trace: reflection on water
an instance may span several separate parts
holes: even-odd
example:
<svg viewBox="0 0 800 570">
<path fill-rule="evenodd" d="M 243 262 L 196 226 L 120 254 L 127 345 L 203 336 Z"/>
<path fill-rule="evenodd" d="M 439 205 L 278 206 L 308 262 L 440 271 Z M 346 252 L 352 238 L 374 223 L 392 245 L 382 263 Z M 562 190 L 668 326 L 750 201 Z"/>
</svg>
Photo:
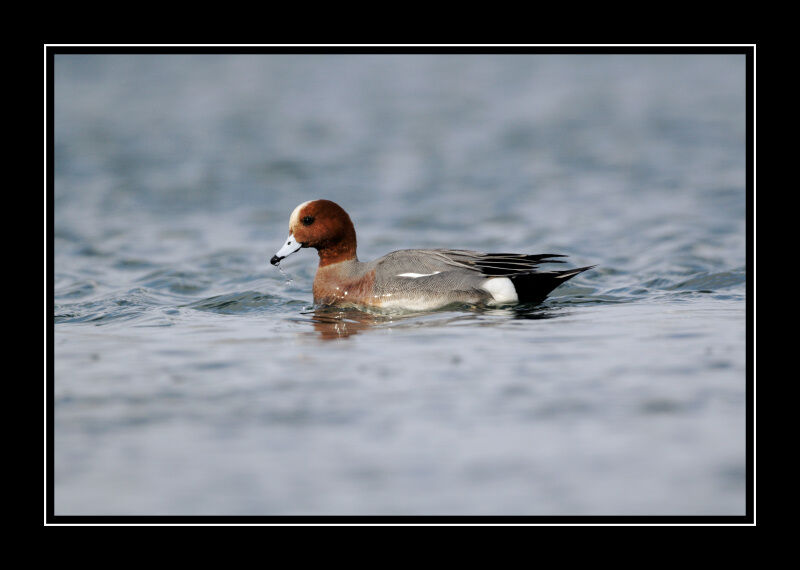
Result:
<svg viewBox="0 0 800 570">
<path fill-rule="evenodd" d="M 392 316 L 383 316 L 369 313 L 353 308 L 322 307 L 314 310 L 311 320 L 314 329 L 322 340 L 331 340 L 345 338 L 378 325 L 390 323 L 394 320 Z"/>
<path fill-rule="evenodd" d="M 390 313 L 368 312 L 351 307 L 319 306 L 310 313 L 302 313 L 311 315 L 309 320 L 321 340 L 330 340 L 346 338 L 364 331 L 383 326 L 419 326 L 448 324 L 458 321 L 478 322 L 483 317 L 503 317 L 507 319 L 526 319 L 531 320 L 555 318 L 567 314 L 558 311 L 556 306 L 530 305 L 521 305 L 501 307 L 492 307 L 476 305 L 458 305 L 459 314 L 447 309 L 428 312 L 396 312 Z"/>
<path fill-rule="evenodd" d="M 499 308 L 487 308 L 479 309 L 483 314 L 495 316 L 506 316 L 515 319 L 528 319 L 532 320 L 541 319 L 549 319 L 564 315 L 561 313 L 557 313 L 550 305 L 539 305 L 523 304 L 514 306 Z"/>
</svg>

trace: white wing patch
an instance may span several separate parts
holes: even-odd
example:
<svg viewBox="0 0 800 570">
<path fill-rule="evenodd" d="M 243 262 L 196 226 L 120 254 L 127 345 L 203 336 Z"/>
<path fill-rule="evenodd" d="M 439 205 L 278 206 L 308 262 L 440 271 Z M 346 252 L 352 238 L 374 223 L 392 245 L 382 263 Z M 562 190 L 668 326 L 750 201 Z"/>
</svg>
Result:
<svg viewBox="0 0 800 570">
<path fill-rule="evenodd" d="M 511 280 L 505 277 L 488 278 L 482 283 L 482 288 L 491 294 L 493 298 L 493 302 L 498 304 L 507 303 L 518 303 L 518 296 L 516 290 Z"/>
<path fill-rule="evenodd" d="M 417 278 L 435 275 L 441 272 L 437 271 L 432 273 L 427 274 L 411 273 L 406 273 L 396 275 L 399 277 L 416 278 Z"/>
</svg>

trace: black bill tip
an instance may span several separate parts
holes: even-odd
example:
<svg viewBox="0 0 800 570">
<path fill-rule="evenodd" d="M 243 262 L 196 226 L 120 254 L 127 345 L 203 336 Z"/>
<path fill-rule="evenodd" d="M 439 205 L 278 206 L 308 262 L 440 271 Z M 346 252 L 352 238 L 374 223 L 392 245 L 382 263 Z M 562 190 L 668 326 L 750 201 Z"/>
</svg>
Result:
<svg viewBox="0 0 800 570">
<path fill-rule="evenodd" d="M 283 258 L 284 257 L 279 257 L 276 255 L 275 255 L 270 259 L 270 263 L 273 265 L 277 266 L 279 263 Z"/>
</svg>

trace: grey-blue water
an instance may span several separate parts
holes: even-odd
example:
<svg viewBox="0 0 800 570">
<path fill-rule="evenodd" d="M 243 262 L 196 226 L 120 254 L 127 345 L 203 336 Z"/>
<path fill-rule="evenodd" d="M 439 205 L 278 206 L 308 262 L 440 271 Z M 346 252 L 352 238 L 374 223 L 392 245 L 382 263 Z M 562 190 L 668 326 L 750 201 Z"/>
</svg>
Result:
<svg viewBox="0 0 800 570">
<path fill-rule="evenodd" d="M 741 515 L 745 513 L 746 179 L 745 56 L 651 55 L 354 55 L 142 56 L 56 55 L 54 73 L 54 285 L 54 510 L 56 515 L 212 514 L 281 515 Z M 360 260 L 369 260 L 399 248 L 436 247 L 569 255 L 567 266 L 599 265 L 557 289 L 541 307 L 461 307 L 424 314 L 379 315 L 314 307 L 311 291 L 317 256 L 304 249 L 281 263 L 287 277 L 267 263 L 287 235 L 289 213 L 298 203 L 315 198 L 331 198 L 349 211 L 358 231 Z"/>
</svg>

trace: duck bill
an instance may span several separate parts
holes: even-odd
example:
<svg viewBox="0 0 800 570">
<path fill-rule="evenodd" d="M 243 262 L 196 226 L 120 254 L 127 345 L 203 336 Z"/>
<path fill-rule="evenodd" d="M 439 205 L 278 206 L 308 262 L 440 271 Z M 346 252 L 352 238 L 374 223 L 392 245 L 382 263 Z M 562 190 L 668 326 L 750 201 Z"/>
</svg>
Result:
<svg viewBox="0 0 800 570">
<path fill-rule="evenodd" d="M 269 260 L 272 265 L 277 265 L 281 260 L 295 252 L 301 248 L 302 244 L 296 240 L 294 236 L 290 233 L 282 248 Z"/>
<path fill-rule="evenodd" d="M 293 235 L 290 233 L 283 246 L 270 260 L 271 265 L 277 265 L 281 260 L 295 252 L 302 247 L 302 243 L 298 242 Z"/>
</svg>

